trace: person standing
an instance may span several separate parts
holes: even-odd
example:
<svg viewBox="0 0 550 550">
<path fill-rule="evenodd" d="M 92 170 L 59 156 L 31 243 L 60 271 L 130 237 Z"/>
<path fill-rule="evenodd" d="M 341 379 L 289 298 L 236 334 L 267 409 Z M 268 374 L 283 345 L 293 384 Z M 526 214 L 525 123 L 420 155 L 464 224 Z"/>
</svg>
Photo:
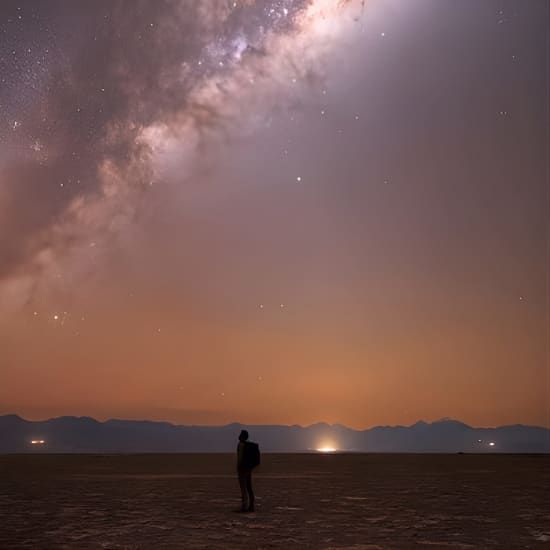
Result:
<svg viewBox="0 0 550 550">
<path fill-rule="evenodd" d="M 237 448 L 237 467 L 238 479 L 241 492 L 241 512 L 255 512 L 255 507 L 254 505 L 255 497 L 252 486 L 252 471 L 260 462 L 260 453 L 258 444 L 248 440 L 249 435 L 247 430 L 241 430 L 238 438 L 239 442 Z"/>
</svg>

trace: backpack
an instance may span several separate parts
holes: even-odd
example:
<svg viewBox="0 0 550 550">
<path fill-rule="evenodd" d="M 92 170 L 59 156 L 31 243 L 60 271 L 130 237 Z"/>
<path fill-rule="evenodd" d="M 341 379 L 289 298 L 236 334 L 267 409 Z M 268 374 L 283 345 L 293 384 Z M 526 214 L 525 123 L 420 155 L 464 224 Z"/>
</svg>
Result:
<svg viewBox="0 0 550 550">
<path fill-rule="evenodd" d="M 246 441 L 244 449 L 243 466 L 247 469 L 252 469 L 256 467 L 260 464 L 260 451 L 259 446 L 257 443 Z"/>
</svg>

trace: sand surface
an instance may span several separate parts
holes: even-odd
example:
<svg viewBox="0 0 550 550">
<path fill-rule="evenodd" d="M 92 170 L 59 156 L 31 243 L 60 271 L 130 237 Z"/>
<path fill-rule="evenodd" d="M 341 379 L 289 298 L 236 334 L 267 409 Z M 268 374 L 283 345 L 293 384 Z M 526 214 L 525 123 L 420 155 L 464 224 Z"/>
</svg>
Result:
<svg viewBox="0 0 550 550">
<path fill-rule="evenodd" d="M 550 548 L 550 456 L 484 455 L 298 455 L 266 454 L 254 478 L 258 512 L 238 515 L 239 495 L 232 455 L 0 455 L 0 548 L 156 548 L 346 548 L 351 549 L 406 548 Z"/>
</svg>

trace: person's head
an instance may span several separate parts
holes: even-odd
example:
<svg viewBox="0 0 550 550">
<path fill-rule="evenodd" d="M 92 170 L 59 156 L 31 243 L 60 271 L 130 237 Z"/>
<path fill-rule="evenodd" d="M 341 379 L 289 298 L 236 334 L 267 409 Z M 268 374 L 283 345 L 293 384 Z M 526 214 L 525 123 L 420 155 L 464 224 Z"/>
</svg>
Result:
<svg viewBox="0 0 550 550">
<path fill-rule="evenodd" d="M 240 441 L 244 442 L 248 440 L 249 435 L 247 430 L 241 430 L 240 434 L 239 435 L 239 441 Z"/>
</svg>

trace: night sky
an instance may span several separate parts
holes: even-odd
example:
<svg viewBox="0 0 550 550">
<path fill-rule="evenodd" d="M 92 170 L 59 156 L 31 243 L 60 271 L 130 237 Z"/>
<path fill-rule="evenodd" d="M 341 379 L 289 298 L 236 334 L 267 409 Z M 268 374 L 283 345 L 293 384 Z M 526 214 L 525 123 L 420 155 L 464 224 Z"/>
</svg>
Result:
<svg viewBox="0 0 550 550">
<path fill-rule="evenodd" d="M 548 285 L 549 191 L 548 164 L 548 62 L 549 4 L 547 0 L 168 0 L 0 1 L 0 411 L 36 419 L 65 414 L 166 420 L 181 423 L 218 424 L 229 422 L 306 424 L 323 421 L 359 427 L 452 417 L 476 425 L 523 423 L 549 425 Z"/>
</svg>

